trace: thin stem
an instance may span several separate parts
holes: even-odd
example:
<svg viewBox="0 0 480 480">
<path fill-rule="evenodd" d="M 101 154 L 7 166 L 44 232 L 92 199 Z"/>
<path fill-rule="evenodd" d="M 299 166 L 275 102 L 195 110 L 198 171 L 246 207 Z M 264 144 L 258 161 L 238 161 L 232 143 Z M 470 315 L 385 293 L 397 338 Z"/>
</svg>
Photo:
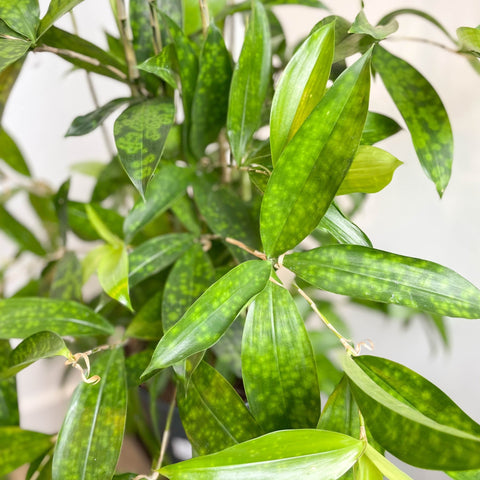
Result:
<svg viewBox="0 0 480 480">
<path fill-rule="evenodd" d="M 242 242 L 238 240 L 234 239 L 230 237 L 226 237 L 225 240 L 226 242 L 236 246 L 244 250 L 260 259 L 264 260 L 268 260 L 265 254 L 264 253 L 249 247 Z"/>
<path fill-rule="evenodd" d="M 159 470 L 161 469 L 165 455 L 170 436 L 171 429 L 171 425 L 176 401 L 176 394 L 177 392 L 175 388 L 167 416 L 166 423 L 162 438 L 160 453 L 158 461 L 152 476 L 152 480 L 156 480 L 159 476 Z"/>
<path fill-rule="evenodd" d="M 209 25 L 210 22 L 209 15 L 207 0 L 199 0 L 200 12 L 201 12 L 202 26 L 203 36 L 206 38 Z"/>
<path fill-rule="evenodd" d="M 218 140 L 219 146 L 219 159 L 222 170 L 221 181 L 222 183 L 227 184 L 231 182 L 231 166 L 229 165 L 228 158 L 229 150 L 228 143 L 224 129 L 222 129 L 219 134 Z"/>
<path fill-rule="evenodd" d="M 153 35 L 153 44 L 155 55 L 159 54 L 162 48 L 162 44 L 161 35 L 159 27 L 159 23 L 157 9 L 156 10 L 155 0 L 149 0 L 150 14 L 150 21 L 152 29 Z"/>
<path fill-rule="evenodd" d="M 365 441 L 367 440 L 366 430 L 364 418 L 360 410 L 358 410 L 359 419 L 360 427 L 360 440 Z"/>
<path fill-rule="evenodd" d="M 405 36 L 397 37 L 399 36 L 395 37 L 390 37 L 386 40 L 399 41 L 410 41 L 419 42 L 435 46 L 450 52 L 453 53 L 460 53 L 459 51 L 453 48 L 447 46 L 439 42 L 432 40 L 419 37 L 411 37 Z"/>
</svg>

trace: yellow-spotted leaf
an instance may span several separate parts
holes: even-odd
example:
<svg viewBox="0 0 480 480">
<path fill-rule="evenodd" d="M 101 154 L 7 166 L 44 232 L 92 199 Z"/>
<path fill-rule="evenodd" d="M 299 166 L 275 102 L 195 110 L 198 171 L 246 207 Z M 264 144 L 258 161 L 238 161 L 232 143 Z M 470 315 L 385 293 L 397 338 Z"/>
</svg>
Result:
<svg viewBox="0 0 480 480">
<path fill-rule="evenodd" d="M 14 377 L 0 380 L 0 426 L 15 425 L 19 425 L 19 414 L 17 396 L 16 379 Z M 11 351 L 11 347 L 8 340 L 0 339 L 0 372 L 9 367 L 9 358 Z"/>
<path fill-rule="evenodd" d="M 17 0 L 13 1 L 9 0 L 0 0 L 0 19 L 11 29 L 27 38 L 33 42 L 36 38 L 37 28 L 40 21 L 39 17 L 40 13 L 38 0 Z"/>
</svg>

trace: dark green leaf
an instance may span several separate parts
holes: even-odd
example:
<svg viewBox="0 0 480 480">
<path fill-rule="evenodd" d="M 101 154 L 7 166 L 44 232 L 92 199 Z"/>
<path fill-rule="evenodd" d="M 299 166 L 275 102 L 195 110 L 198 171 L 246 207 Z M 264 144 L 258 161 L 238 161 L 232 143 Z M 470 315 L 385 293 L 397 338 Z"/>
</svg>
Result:
<svg viewBox="0 0 480 480">
<path fill-rule="evenodd" d="M 245 36 L 243 47 L 233 75 L 230 90 L 227 124 L 227 131 L 233 156 L 238 164 L 242 164 L 247 152 L 247 147 L 251 140 L 256 129 L 260 126 L 262 109 L 270 79 L 271 63 L 271 47 L 269 25 L 266 12 L 260 1 L 254 0 L 252 4 L 252 13 Z"/>
<path fill-rule="evenodd" d="M 366 17 L 364 10 L 362 9 L 356 17 L 352 25 L 349 30 L 350 33 L 364 34 L 369 35 L 375 39 L 380 40 L 384 39 L 393 33 L 397 31 L 399 26 L 397 21 L 393 19 L 389 22 L 375 27 L 369 23 Z"/>
<path fill-rule="evenodd" d="M 120 451 L 125 427 L 127 395 L 125 369 L 123 353 L 122 349 L 114 349 L 102 355 L 92 366 L 93 373 L 101 377 L 100 382 L 95 385 L 83 383 L 78 387 L 73 396 L 63 424 L 59 433 L 53 461 L 53 480 L 77 479 L 82 480 L 104 480 L 113 476 Z"/>
<path fill-rule="evenodd" d="M 274 169 L 263 198 L 260 219 L 260 230 L 265 251 L 268 256 L 277 256 L 294 247 L 308 235 L 318 224 L 331 202 L 349 168 L 359 142 L 367 112 L 370 84 L 370 50 L 340 76 L 315 108 L 283 151 Z"/>
<path fill-rule="evenodd" d="M 448 115 L 437 93 L 426 79 L 415 69 L 411 65 L 378 46 L 374 49 L 373 62 L 373 67 L 380 75 L 389 93 L 403 117 L 411 134 L 413 143 L 420 162 L 428 177 L 435 183 L 438 192 L 441 197 L 450 178 L 453 155 L 453 137 Z"/>
<path fill-rule="evenodd" d="M 35 333 L 48 329 L 62 336 L 104 335 L 113 333 L 113 328 L 107 320 L 86 306 L 75 302 L 55 299 L 22 297 L 0 300 L 0 338 L 24 338 Z"/>
<path fill-rule="evenodd" d="M 60 236 L 60 230 L 59 219 L 55 207 L 54 198 L 54 194 L 47 191 L 41 192 L 30 192 L 28 195 L 29 202 L 36 214 L 44 229 L 49 241 L 49 250 L 53 251 L 59 247 L 61 239 Z"/>
<path fill-rule="evenodd" d="M 184 384 L 178 396 L 178 404 L 182 421 L 188 437 L 197 453 L 201 455 L 212 453 L 261 435 L 262 431 L 246 407 L 243 401 L 228 382 L 213 368 L 205 362 L 201 362 L 190 377 L 187 389 Z"/>
<path fill-rule="evenodd" d="M 270 139 L 273 165 L 276 163 L 285 147 L 323 97 L 327 81 L 329 77 L 334 51 L 334 21 L 313 32 L 303 43 L 289 62 L 279 82 L 273 99 L 270 123 Z"/>
<path fill-rule="evenodd" d="M 144 376 L 152 374 L 157 370 L 179 362 L 193 354 L 207 349 L 217 342 L 222 335 L 249 301 L 264 288 L 270 276 L 271 266 L 268 262 L 260 261 L 249 261 L 239 265 L 230 271 L 214 284 L 192 305 L 178 322 L 166 332 L 156 347 L 151 363 L 145 372 Z"/>
<path fill-rule="evenodd" d="M 354 297 L 381 302 L 399 304 L 425 311 L 453 317 L 472 318 L 480 318 L 480 291 L 468 281 L 453 271 L 438 264 L 424 260 L 402 256 L 379 250 L 354 245 L 331 245 L 304 252 L 288 255 L 284 260 L 284 265 L 305 280 L 318 288 Z"/>
<path fill-rule="evenodd" d="M 154 8 L 155 2 L 151 2 L 144 0 L 130 0 L 129 5 L 129 13 L 130 21 L 133 37 L 133 45 L 137 62 L 142 62 L 154 54 L 153 41 L 153 31 L 150 10 L 150 3 L 152 4 L 152 8 Z"/>
<path fill-rule="evenodd" d="M 0 427 L 11 425 L 19 425 L 19 414 L 17 398 L 16 379 L 14 377 L 3 380 L 0 380 Z M 0 372 L 8 367 L 11 348 L 8 340 L 0 340 Z"/>
<path fill-rule="evenodd" d="M 17 61 L 11 64 L 6 68 L 2 71 L 0 71 L 0 122 L 1 122 L 3 114 L 8 98 L 18 76 L 22 68 L 24 62 L 24 58 Z"/>
<path fill-rule="evenodd" d="M 82 267 L 77 257 L 74 252 L 66 252 L 56 265 L 54 275 L 50 289 L 50 297 L 60 299 L 67 300 L 82 301 Z"/>
<path fill-rule="evenodd" d="M 466 470 L 480 467 L 480 426 L 469 417 L 443 392 L 423 377 L 404 366 L 379 357 L 361 356 L 354 359 L 346 356 L 344 362 L 344 369 L 349 378 L 353 393 L 368 426 L 376 440 L 385 448 L 401 460 L 417 467 L 440 470 Z"/>
<path fill-rule="evenodd" d="M 334 480 L 338 478 L 352 466 L 363 451 L 363 442 L 338 433 L 308 429 L 306 430 L 289 430 L 271 433 L 208 456 L 203 456 L 162 468 L 159 472 L 172 480 L 185 480 L 193 478 L 197 480 L 247 480 L 255 478 L 265 480 L 284 480 L 297 477 L 308 480 Z"/>
<path fill-rule="evenodd" d="M 159 340 L 163 332 L 161 311 L 162 313 L 162 304 L 164 296 L 162 291 L 159 291 L 145 302 L 130 323 L 125 333 L 127 337 L 137 338 L 144 340 Z M 149 357 L 138 374 L 140 375 L 148 364 Z"/>
<path fill-rule="evenodd" d="M 472 52 L 476 57 L 480 56 L 480 28 L 463 27 L 457 28 L 457 34 L 462 50 L 466 50 Z"/>
<path fill-rule="evenodd" d="M 9 66 L 24 56 L 30 47 L 32 43 L 23 39 L 11 38 L 6 38 L 0 37 L 0 72 L 4 70 Z"/>
<path fill-rule="evenodd" d="M 91 132 L 101 125 L 106 119 L 109 116 L 122 105 L 131 101 L 131 98 L 118 98 L 111 101 L 99 108 L 87 114 L 75 118 L 69 128 L 65 136 L 80 136 Z"/>
<path fill-rule="evenodd" d="M 196 236 L 200 236 L 202 229 L 199 218 L 197 210 L 196 210 L 193 202 L 187 194 L 176 199 L 174 203 L 171 206 L 172 211 L 182 225 L 190 232 Z"/>
<path fill-rule="evenodd" d="M 28 38 L 33 42 L 36 38 L 37 27 L 38 27 L 40 21 L 39 16 L 40 14 L 38 0 L 17 0 L 13 1 L 9 0 L 0 0 L 0 19 L 8 25 L 11 29 Z"/>
<path fill-rule="evenodd" d="M 362 144 L 370 145 L 378 142 L 393 135 L 401 130 L 401 128 L 396 121 L 386 116 L 379 113 L 369 111 L 368 113 L 360 142 Z"/>
<path fill-rule="evenodd" d="M 177 234 L 168 234 L 148 240 L 133 250 L 129 256 L 129 279 L 130 287 L 133 287 L 142 281 L 167 267 L 186 251 L 192 244 L 193 238 L 190 234 L 182 233 Z"/>
<path fill-rule="evenodd" d="M 153 74 L 165 81 L 170 86 L 174 89 L 177 89 L 177 81 L 174 66 L 174 61 L 175 49 L 173 44 L 167 44 L 159 54 L 146 60 L 138 66 L 139 69 Z"/>
<path fill-rule="evenodd" d="M 30 172 L 22 154 L 14 141 L 3 128 L 0 127 L 0 157 L 5 163 L 18 172 L 26 176 L 30 176 Z"/>
<path fill-rule="evenodd" d="M 131 186 L 130 181 L 125 171 L 121 166 L 118 157 L 114 157 L 109 163 L 105 165 L 103 170 L 100 173 L 92 193 L 91 202 L 101 202 L 110 196 L 117 196 L 122 195 L 123 191 Z"/>
<path fill-rule="evenodd" d="M 199 158 L 203 156 L 206 146 L 216 140 L 221 128 L 225 125 L 228 106 L 228 100 L 232 68 L 230 55 L 225 46 L 222 34 L 213 23 L 208 29 L 208 33 L 203 46 L 199 64 L 199 71 L 192 104 L 191 119 L 191 126 L 189 139 L 192 152 Z"/>
<path fill-rule="evenodd" d="M 314 358 L 311 345 L 302 319 L 290 294 L 286 289 L 269 281 L 267 286 L 255 299 L 249 308 L 242 341 L 242 372 L 245 389 L 250 408 L 256 419 L 266 431 L 271 431 L 292 428 L 307 428 L 316 426 L 320 413 L 320 395 Z"/>
<path fill-rule="evenodd" d="M 44 32 L 50 28 L 56 21 L 68 12 L 72 10 L 76 6 L 84 0 L 51 0 L 46 14 L 41 20 L 37 36 L 38 37 L 42 36 Z"/>
</svg>

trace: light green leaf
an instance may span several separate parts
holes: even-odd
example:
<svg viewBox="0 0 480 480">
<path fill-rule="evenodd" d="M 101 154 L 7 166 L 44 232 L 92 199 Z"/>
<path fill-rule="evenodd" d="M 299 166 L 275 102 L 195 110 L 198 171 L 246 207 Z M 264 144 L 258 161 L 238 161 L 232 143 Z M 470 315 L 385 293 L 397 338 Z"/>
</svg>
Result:
<svg viewBox="0 0 480 480">
<path fill-rule="evenodd" d="M 360 457 L 358 461 L 354 467 L 354 480 L 383 480 L 384 478 L 382 473 L 370 459 L 365 454 Z M 385 459 L 387 463 L 391 463 L 389 461 Z M 411 478 L 405 475 L 406 478 Z M 367 445 L 367 449 L 368 447 L 373 448 Z M 402 473 L 400 470 L 396 469 Z"/>
<path fill-rule="evenodd" d="M 397 31 L 399 26 L 397 21 L 393 18 L 390 22 L 375 27 L 369 23 L 366 17 L 364 10 L 362 9 L 356 17 L 352 25 L 349 30 L 349 33 L 365 34 L 370 36 L 377 40 L 381 40 L 384 39 L 393 33 Z"/>
<path fill-rule="evenodd" d="M 72 301 L 42 298 L 22 297 L 0 300 L 0 338 L 24 338 L 35 333 L 48 329 L 62 336 L 111 335 L 114 329 L 111 324 L 101 316 L 86 306 Z"/>
<path fill-rule="evenodd" d="M 197 453 L 201 455 L 212 453 L 261 435 L 262 431 L 240 397 L 229 383 L 212 367 L 205 362 L 201 362 L 189 379 L 187 387 L 183 384 L 178 396 L 178 405 L 182 422 L 188 437 Z"/>
<path fill-rule="evenodd" d="M 251 140 L 254 133 L 260 125 L 262 109 L 270 79 L 271 63 L 271 46 L 269 25 L 266 12 L 260 1 L 252 0 L 252 14 L 249 21 L 241 53 L 233 74 L 230 89 L 227 123 L 227 131 L 233 156 L 238 164 L 242 164 L 247 152 L 247 147 Z"/>
<path fill-rule="evenodd" d="M 191 245 L 193 241 L 193 236 L 185 233 L 180 233 L 176 234 L 168 234 L 153 238 L 143 243 L 132 251 L 129 256 L 129 282 L 131 288 L 142 281 L 167 267 L 185 252 Z"/>
<path fill-rule="evenodd" d="M 468 51 L 472 53 L 476 56 L 480 56 L 480 28 L 463 27 L 457 28 L 457 34 L 460 44 L 461 48 Z"/>
<path fill-rule="evenodd" d="M 281 77 L 273 98 L 270 122 L 270 139 L 273 165 L 275 165 L 285 147 L 295 134 L 322 98 L 324 94 L 332 63 L 334 47 L 334 21 L 311 33 L 303 43 L 289 62 Z"/>
<path fill-rule="evenodd" d="M 241 264 L 231 270 L 213 285 L 190 307 L 182 318 L 166 332 L 156 347 L 152 360 L 143 376 L 147 376 L 162 368 L 178 363 L 193 354 L 207 349 L 216 343 L 241 311 L 265 286 L 270 276 L 271 266 L 268 262 L 252 260 Z"/>
<path fill-rule="evenodd" d="M 204 155 L 205 147 L 216 140 L 221 128 L 225 125 L 228 106 L 228 99 L 232 69 L 230 54 L 225 46 L 222 34 L 215 25 L 211 24 L 204 42 L 199 64 L 199 71 L 192 104 L 190 133 L 189 137 L 191 150 L 198 159 Z"/>
<path fill-rule="evenodd" d="M 469 417 L 446 395 L 429 381 L 406 367 L 391 361 L 377 357 L 363 356 L 352 358 L 345 356 L 344 365 L 356 401 L 374 438 L 385 448 L 402 461 L 421 468 L 441 470 L 465 470 L 480 468 L 480 426 Z"/>
<path fill-rule="evenodd" d="M 341 434 L 324 431 L 308 430 L 289 430 L 271 433 L 229 448 L 214 454 L 163 467 L 159 472 L 172 480 L 187 480 L 193 478 L 197 480 L 247 480 L 255 478 L 265 480 L 285 480 L 297 477 L 308 480 L 334 480 L 338 478 L 354 464 L 364 448 L 362 442 Z"/>
<path fill-rule="evenodd" d="M 450 471 L 446 472 L 449 476 L 455 480 L 479 480 L 480 478 L 480 470 L 469 470 L 465 471 Z"/>
<path fill-rule="evenodd" d="M 370 111 L 368 112 L 360 143 L 363 145 L 371 145 L 391 136 L 400 131 L 401 128 L 396 121 L 382 114 Z"/>
<path fill-rule="evenodd" d="M 175 47 L 171 44 L 167 44 L 159 54 L 147 59 L 138 66 L 139 69 L 153 74 L 163 80 L 174 89 L 177 89 L 177 82 L 176 73 L 174 67 L 174 63 Z"/>
<path fill-rule="evenodd" d="M 123 245 L 122 240 L 112 233 L 107 226 L 102 220 L 95 210 L 90 204 L 86 204 L 85 209 L 88 219 L 100 237 L 106 242 L 113 246 L 119 246 Z"/>
<path fill-rule="evenodd" d="M 35 41 L 37 29 L 40 21 L 39 16 L 40 14 L 38 0 L 17 0 L 13 1 L 9 0 L 0 0 L 0 19 L 14 31 L 28 38 L 33 42 Z"/>
<path fill-rule="evenodd" d="M 7 67 L 23 57 L 27 52 L 31 45 L 31 43 L 23 39 L 11 38 L 6 38 L 0 37 L 0 73 L 7 68 Z"/>
<path fill-rule="evenodd" d="M 6 68 L 4 70 L 0 69 L 0 124 L 2 119 L 3 113 L 11 91 L 21 71 L 24 61 L 25 57 L 11 64 Z M 3 147 L 3 138 L 0 143 Z M 2 147 L 2 151 L 4 150 Z"/>
<path fill-rule="evenodd" d="M 162 97 L 157 98 L 133 105 L 128 108 L 117 118 L 114 127 L 115 142 L 119 153 L 120 162 L 134 185 L 143 197 L 145 193 L 145 189 L 153 175 L 161 157 L 167 136 L 174 120 L 175 108 L 172 100 Z"/>
<path fill-rule="evenodd" d="M 202 22 L 198 0 L 181 0 L 183 12 L 183 29 L 186 35 L 190 35 L 199 31 L 202 27 Z M 214 18 L 223 10 L 227 3 L 227 0 L 208 0 L 207 5 L 210 18 Z"/>
<path fill-rule="evenodd" d="M 383 475 L 378 476 L 374 477 L 380 480 L 385 476 L 388 480 L 413 480 L 407 474 L 402 471 L 382 455 L 374 448 L 370 445 L 367 445 L 364 456 L 362 458 L 368 459 Z M 363 477 L 366 478 L 371 478 L 369 477 Z"/>
<path fill-rule="evenodd" d="M 50 436 L 45 434 L 21 429 L 20 427 L 14 426 L 0 426 L 0 450 L 2 454 L 0 457 L 0 475 L 4 475 L 11 472 L 22 465 L 30 462 L 50 448 L 52 445 L 52 440 Z"/>
<path fill-rule="evenodd" d="M 385 86 L 403 117 L 410 132 L 417 155 L 426 174 L 435 184 L 439 195 L 442 196 L 450 178 L 453 155 L 453 137 L 448 115 L 437 93 L 430 84 L 418 71 L 405 61 L 393 55 L 381 47 L 377 46 L 374 51 L 373 60 L 373 67 L 380 75 Z"/>
<path fill-rule="evenodd" d="M 84 0 L 51 0 L 46 14 L 41 20 L 37 36 L 38 37 L 42 36 L 44 32 L 50 28 L 57 20 L 70 11 L 77 5 Z"/>
<path fill-rule="evenodd" d="M 113 476 L 120 451 L 125 427 L 127 394 L 125 369 L 123 351 L 119 349 L 114 349 L 103 354 L 92 366 L 92 372 L 101 377 L 100 383 L 94 385 L 83 383 L 77 388 L 73 396 L 63 424 L 59 433 L 53 460 L 53 480 L 64 480 L 68 478 L 82 480 L 104 480 Z"/>
<path fill-rule="evenodd" d="M 26 176 L 30 176 L 30 172 L 28 167 L 21 152 L 14 141 L 3 128 L 0 127 L 0 158 L 8 165 L 19 173 Z"/>
<path fill-rule="evenodd" d="M 51 286 L 50 287 L 50 297 L 60 299 L 67 300 L 82 301 L 82 287 L 83 283 L 82 272 L 82 266 L 74 252 L 70 252 L 66 251 L 64 255 L 58 262 L 55 267 L 55 271 Z"/>
<path fill-rule="evenodd" d="M 332 292 L 368 300 L 404 305 L 420 310 L 453 317 L 472 318 L 480 318 L 480 290 L 458 274 L 447 268 L 432 262 L 360 246 L 346 245 L 331 245 L 304 252 L 291 254 L 284 258 L 284 265 L 302 278 L 316 287 Z"/>
<path fill-rule="evenodd" d="M 272 173 L 262 202 L 260 220 L 260 231 L 266 254 L 271 257 L 279 255 L 294 247 L 308 235 L 318 224 L 331 202 L 349 168 L 358 145 L 367 113 L 370 84 L 370 50 L 340 76 L 315 108 L 283 151 Z"/>
<path fill-rule="evenodd" d="M 257 421 L 267 431 L 271 431 L 292 428 L 310 428 L 316 426 L 320 413 L 320 393 L 317 378 L 317 373 L 312 348 L 303 321 L 289 292 L 280 286 L 268 281 L 267 286 L 255 299 L 249 308 L 242 341 L 242 372 L 245 389 L 249 405 Z"/>
<path fill-rule="evenodd" d="M 146 301 L 131 321 L 125 333 L 127 337 L 145 340 L 159 340 L 163 334 L 162 321 L 162 317 L 159 313 L 162 311 L 163 291 L 159 291 Z M 139 373 L 140 374 L 148 364 L 149 357 Z"/>
<path fill-rule="evenodd" d="M 19 414 L 17 396 L 16 379 L 14 377 L 3 380 L 0 380 L 0 428 L 3 426 L 19 425 Z M 11 348 L 9 341 L 0 339 L 0 372 L 9 367 L 9 359 Z"/>
</svg>

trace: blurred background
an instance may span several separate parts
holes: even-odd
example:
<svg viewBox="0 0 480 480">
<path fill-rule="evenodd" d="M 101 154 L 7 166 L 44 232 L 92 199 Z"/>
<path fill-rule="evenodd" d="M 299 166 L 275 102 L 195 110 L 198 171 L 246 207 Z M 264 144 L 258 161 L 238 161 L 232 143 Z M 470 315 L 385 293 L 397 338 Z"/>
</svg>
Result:
<svg viewBox="0 0 480 480">
<path fill-rule="evenodd" d="M 480 97 L 479 93 L 480 77 L 465 59 L 437 46 L 408 40 L 384 42 L 387 49 L 412 63 L 433 85 L 442 99 L 450 116 L 455 140 L 455 154 L 452 178 L 442 200 L 422 171 L 405 129 L 381 145 L 405 163 L 397 171 L 391 184 L 380 193 L 370 195 L 355 221 L 368 235 L 376 248 L 435 261 L 451 268 L 480 286 Z M 21 147 L 34 175 L 57 187 L 71 174 L 71 165 L 81 161 L 107 161 L 108 155 L 99 129 L 84 137 L 62 138 L 74 117 L 94 109 L 83 72 L 72 72 L 69 64 L 47 52 L 30 55 L 10 98 L 4 117 L 5 127 Z M 422 374 L 442 389 L 468 414 L 480 423 L 480 367 L 478 359 L 480 332 L 480 321 L 448 318 L 449 346 L 445 349 L 436 334 L 426 329 L 423 323 L 414 319 L 406 329 L 400 320 L 390 319 L 369 310 L 359 310 L 340 300 L 339 308 L 347 320 L 356 342 L 371 338 L 375 346 L 374 354 L 398 361 Z M 59 392 L 60 368 L 57 381 L 52 377 L 52 363 L 38 365 L 19 374 L 19 384 L 22 427 L 47 432 L 54 432 L 59 428 L 73 385 L 65 385 Z M 405 7 L 419 8 L 431 14 L 444 25 L 452 35 L 459 26 L 476 27 L 480 22 L 480 1 L 463 0 L 453 3 L 447 0 L 418 0 L 414 2 L 386 0 L 365 0 L 365 12 L 371 23 L 376 23 L 386 12 Z M 105 48 L 104 31 L 116 32 L 107 0 L 85 0 L 75 11 L 80 35 Z M 276 10 L 292 46 L 314 26 L 327 13 L 323 10 L 284 5 Z M 401 16 L 398 35 L 404 37 L 422 37 L 448 45 L 448 40 L 433 26 L 421 19 L 410 16 Z M 374 81 L 370 109 L 393 116 L 403 127 L 404 123 L 380 82 Z M 93 79 L 101 104 L 128 93 L 119 84 L 94 75 Z M 7 294 L 16 290 L 25 280 L 25 275 L 40 269 L 32 257 L 25 256 L 24 262 L 7 279 Z M 353 21 L 360 7 L 359 0 L 324 1 L 333 12 Z M 75 200 L 87 200 L 90 186 L 89 179 L 77 174 L 73 177 L 72 190 Z M 448 478 L 445 474 L 405 468 L 416 480 Z M 19 199 L 8 206 L 26 222 L 35 220 Z M 12 254 L 5 236 L 0 236 L 0 265 Z M 72 30 L 71 19 L 67 16 L 58 23 L 63 29 Z M 43 15 L 49 2 L 40 0 Z M 107 123 L 111 132 L 114 115 Z"/>
</svg>

